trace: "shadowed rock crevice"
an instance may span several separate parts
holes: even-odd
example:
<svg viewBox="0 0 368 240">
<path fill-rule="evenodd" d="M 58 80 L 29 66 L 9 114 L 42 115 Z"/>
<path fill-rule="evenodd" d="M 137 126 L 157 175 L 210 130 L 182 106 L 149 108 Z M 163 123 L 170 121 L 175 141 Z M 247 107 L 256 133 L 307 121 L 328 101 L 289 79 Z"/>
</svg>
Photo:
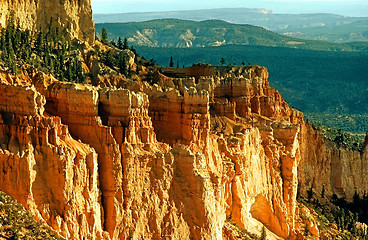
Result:
<svg viewBox="0 0 368 240">
<path fill-rule="evenodd" d="M 109 119 L 108 113 L 105 109 L 105 107 L 103 103 L 102 102 L 98 102 L 98 115 L 100 118 L 103 125 L 108 126 L 108 117 Z"/>
</svg>

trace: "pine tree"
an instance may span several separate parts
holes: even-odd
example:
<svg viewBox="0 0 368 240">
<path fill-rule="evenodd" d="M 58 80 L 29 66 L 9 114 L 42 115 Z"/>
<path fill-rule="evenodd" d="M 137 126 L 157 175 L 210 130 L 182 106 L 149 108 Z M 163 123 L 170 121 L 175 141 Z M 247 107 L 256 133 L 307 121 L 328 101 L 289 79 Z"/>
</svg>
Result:
<svg viewBox="0 0 368 240">
<path fill-rule="evenodd" d="M 170 60 L 169 66 L 172 67 L 174 66 L 173 57 L 171 55 Z"/>
<path fill-rule="evenodd" d="M 54 33 L 53 32 L 53 17 L 51 17 L 50 20 L 48 27 L 48 32 L 50 35 L 50 37 L 53 37 Z"/>
<path fill-rule="evenodd" d="M 53 74 L 54 74 L 55 71 L 54 62 L 53 60 L 50 56 L 48 64 L 49 70 L 50 73 Z"/>
<path fill-rule="evenodd" d="M 258 239 L 262 240 L 266 240 L 267 238 L 267 234 L 264 226 L 263 226 L 260 238 Z"/>
<path fill-rule="evenodd" d="M 108 43 L 107 30 L 104 28 L 102 28 L 101 33 L 101 39 L 102 43 L 107 44 Z"/>
<path fill-rule="evenodd" d="M 128 43 L 127 38 L 124 38 L 123 48 L 124 50 L 129 49 L 129 47 Z"/>
<path fill-rule="evenodd" d="M 9 17 L 8 19 L 8 23 L 6 31 L 8 32 L 9 36 L 9 38 L 12 38 L 14 37 L 15 27 L 15 23 L 14 12 L 11 12 Z M 14 39 L 10 39 L 12 40 Z"/>
<path fill-rule="evenodd" d="M 17 71 L 17 67 L 15 59 L 10 59 L 9 62 L 9 67 L 12 73 L 16 75 Z"/>
<path fill-rule="evenodd" d="M 110 50 L 108 51 L 107 51 L 103 54 L 105 54 L 103 61 L 104 59 L 104 64 L 110 67 L 110 68 L 114 68 L 114 67 L 116 64 L 116 60 L 113 56 L 113 52 Z"/>
<path fill-rule="evenodd" d="M 6 63 L 10 70 L 13 74 L 16 74 L 17 69 L 16 62 L 16 56 L 13 47 L 12 42 L 9 38 L 8 49 L 8 57 L 6 61 Z"/>
<path fill-rule="evenodd" d="M 57 42 L 59 41 L 60 34 L 60 30 L 58 26 L 57 26 L 55 30 L 54 41 Z"/>
<path fill-rule="evenodd" d="M 35 43 L 35 47 L 37 51 L 37 52 L 41 53 L 43 51 L 44 39 L 44 35 L 41 27 L 39 34 L 38 32 L 37 38 Z"/>
<path fill-rule="evenodd" d="M 6 47 L 5 31 L 6 30 L 3 30 L 1 34 L 0 45 L 0 50 L 3 51 L 4 51 L 4 50 Z"/>
<path fill-rule="evenodd" d="M 117 45 L 118 49 L 123 49 L 123 45 L 121 37 L 119 37 L 118 40 Z"/>
<path fill-rule="evenodd" d="M 72 82 L 73 78 L 73 69 L 71 61 L 70 60 L 67 62 L 67 66 L 66 77 L 67 81 Z"/>
<path fill-rule="evenodd" d="M 126 58 L 124 54 L 125 53 L 120 53 L 119 55 L 118 62 L 118 66 L 120 70 L 120 73 L 126 76 L 128 72 Z"/>
<path fill-rule="evenodd" d="M 20 53 L 21 41 L 21 31 L 19 27 L 20 26 L 17 26 L 15 32 L 14 31 L 13 43 L 13 47 L 16 54 L 18 55 L 19 51 Z"/>
</svg>

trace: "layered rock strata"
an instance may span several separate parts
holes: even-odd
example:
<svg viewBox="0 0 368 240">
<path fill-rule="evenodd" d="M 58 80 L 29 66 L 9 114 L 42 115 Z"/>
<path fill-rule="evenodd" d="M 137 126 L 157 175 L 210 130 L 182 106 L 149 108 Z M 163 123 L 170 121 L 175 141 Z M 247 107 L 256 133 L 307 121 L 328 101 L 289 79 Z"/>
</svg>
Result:
<svg viewBox="0 0 368 240">
<path fill-rule="evenodd" d="M 368 146 L 368 138 L 366 137 L 364 146 L 361 151 L 353 150 L 322 138 L 319 132 L 314 130 L 310 125 L 305 123 L 301 125 L 302 129 L 300 137 L 302 142 L 301 147 L 302 158 L 298 169 L 299 173 L 299 182 L 301 193 L 307 197 L 307 191 L 313 190 L 314 197 L 320 198 L 322 193 L 325 197 L 329 197 L 334 194 L 351 202 L 355 193 L 363 196 L 368 190 Z"/>
<path fill-rule="evenodd" d="M 303 122 L 303 114 L 290 108 L 278 92 L 269 86 L 267 69 L 259 66 L 249 66 L 236 76 L 173 79 L 162 77 L 158 84 L 152 85 L 145 82 L 128 80 L 118 88 L 106 88 L 61 82 L 39 72 L 25 72 L 16 78 L 4 73 L 0 73 L 0 162 L 0 189 L 13 196 L 62 235 L 73 239 L 234 239 L 235 233 L 229 222 L 234 222 L 240 227 L 258 234 L 265 225 L 271 239 L 295 237 L 296 199 L 299 179 L 302 194 L 313 184 L 314 189 L 322 188 L 317 178 L 324 179 L 326 194 L 338 193 L 348 197 L 353 193 L 348 187 L 366 191 L 364 168 L 368 158 L 367 147 L 360 153 L 340 148 L 326 141 L 307 124 Z M 350 156 L 357 158 L 355 162 L 348 161 Z"/>
<path fill-rule="evenodd" d="M 14 197 L 28 208 L 37 218 L 42 220 L 66 237 L 97 239 L 102 239 L 104 234 L 101 223 L 100 192 L 98 180 L 98 170 L 97 155 L 94 149 L 87 145 L 72 138 L 66 125 L 62 125 L 60 117 L 48 116 L 44 113 L 45 97 L 36 91 L 34 87 L 12 85 L 0 83 L 0 178 L 0 185 L 2 190 Z"/>
</svg>

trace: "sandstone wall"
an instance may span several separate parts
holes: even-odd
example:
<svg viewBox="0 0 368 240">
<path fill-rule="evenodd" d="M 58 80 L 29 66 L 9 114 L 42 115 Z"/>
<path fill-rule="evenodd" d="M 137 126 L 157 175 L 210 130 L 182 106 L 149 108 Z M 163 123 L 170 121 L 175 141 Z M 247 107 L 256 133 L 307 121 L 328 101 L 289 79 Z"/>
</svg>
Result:
<svg viewBox="0 0 368 240">
<path fill-rule="evenodd" d="M 14 13 L 15 21 L 20 25 L 22 29 L 28 29 L 35 33 L 41 29 L 47 29 L 52 16 L 54 26 L 58 26 L 62 29 L 65 29 L 72 38 L 76 38 L 87 41 L 91 43 L 94 42 L 95 30 L 92 15 L 91 0 L 51 0 L 53 1 L 45 0 L 4 0 L 0 2 L 0 29 L 7 26 L 9 17 L 11 13 Z"/>
<path fill-rule="evenodd" d="M 14 197 L 23 204 L 39 219 L 44 221 L 63 236 L 68 238 L 73 237 L 79 239 L 83 238 L 94 239 L 102 239 L 104 235 L 101 220 L 100 192 L 98 178 L 97 153 L 89 146 L 75 140 L 70 136 L 68 127 L 62 124 L 59 117 L 46 117 L 43 113 L 45 98 L 32 87 L 15 86 L 3 84 L 1 93 L 6 93 L 0 99 L 0 186 L 3 191 Z"/>
<path fill-rule="evenodd" d="M 174 157 L 173 170 L 173 198 L 176 205 L 182 205 L 183 216 L 189 230 L 191 239 L 221 239 L 229 229 L 223 226 L 226 219 L 234 221 L 240 226 L 247 229 L 259 230 L 263 224 L 279 236 L 286 237 L 293 234 L 296 202 L 297 184 L 297 168 L 299 160 L 298 125 L 289 123 L 277 124 L 270 119 L 264 121 L 270 126 L 259 128 L 248 126 L 248 130 L 237 133 L 231 136 L 211 135 L 209 131 L 209 101 L 223 102 L 224 96 L 233 96 L 229 101 L 242 96 L 249 100 L 253 98 L 261 98 L 274 97 L 276 92 L 268 86 L 268 76 L 266 68 L 259 68 L 258 75 L 252 73 L 252 68 L 248 75 L 238 79 L 222 78 L 217 79 L 211 78 L 199 79 L 198 84 L 193 78 L 176 80 L 166 80 L 160 83 L 160 87 L 152 87 L 145 84 L 141 85 L 136 83 L 127 87 L 134 91 L 142 91 L 148 94 L 150 102 L 149 110 L 158 139 L 173 145 L 172 153 Z M 292 112 L 280 96 L 275 104 L 280 108 L 275 110 L 267 106 L 267 101 L 262 105 L 262 111 L 271 113 L 276 112 L 274 119 L 291 119 Z M 249 106 L 249 116 L 262 114 Z M 228 103 L 235 120 L 235 102 Z M 236 87 L 232 87 L 230 81 L 236 83 Z"/>
<path fill-rule="evenodd" d="M 242 76 L 209 77 L 201 79 L 175 79 L 163 78 L 157 86 L 139 81 L 127 81 L 124 88 L 103 88 L 71 83 L 64 83 L 38 72 L 23 73 L 18 80 L 4 73 L 0 73 L 0 189 L 11 195 L 64 236 L 77 239 L 209 239 L 232 239 L 235 233 L 226 223 L 230 221 L 258 235 L 264 225 L 271 239 L 295 237 L 296 200 L 298 181 L 303 194 L 312 184 L 317 193 L 325 183 L 326 194 L 337 193 L 347 197 L 354 193 L 354 187 L 360 192 L 365 190 L 368 148 L 361 154 L 337 146 L 322 139 L 319 133 L 303 122 L 303 116 L 300 112 L 290 109 L 279 93 L 269 86 L 267 70 L 258 66 L 248 67 Z M 217 117 L 230 131 L 211 131 L 211 117 Z"/>
<path fill-rule="evenodd" d="M 325 196 L 329 197 L 333 194 L 337 194 L 338 197 L 342 197 L 352 201 L 355 191 L 361 196 L 368 191 L 368 150 L 367 145 L 361 152 L 343 147 L 322 138 L 319 132 L 315 131 L 309 124 L 306 123 L 301 125 L 302 129 L 300 137 L 301 141 L 301 150 L 302 156 L 299 168 L 299 181 L 301 193 L 307 197 L 307 191 L 312 188 L 315 197 L 321 197 L 322 189 L 325 188 Z M 368 142 L 366 138 L 366 143 Z"/>
</svg>

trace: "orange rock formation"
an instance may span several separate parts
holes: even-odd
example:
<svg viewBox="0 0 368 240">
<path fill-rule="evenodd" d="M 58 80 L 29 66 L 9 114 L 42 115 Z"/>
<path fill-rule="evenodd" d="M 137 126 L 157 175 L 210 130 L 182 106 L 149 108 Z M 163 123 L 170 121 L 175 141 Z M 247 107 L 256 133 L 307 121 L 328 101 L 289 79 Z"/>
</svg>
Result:
<svg viewBox="0 0 368 240">
<path fill-rule="evenodd" d="M 24 72 L 18 79 L 5 73 L 0 74 L 0 116 L 0 189 L 13 196 L 62 235 L 69 238 L 108 239 L 162 239 L 168 237 L 174 239 L 230 239 L 234 232 L 225 222 L 231 220 L 241 227 L 259 233 L 263 225 L 276 236 L 283 238 L 294 235 L 298 178 L 303 194 L 312 184 L 318 190 L 323 183 L 327 194 L 338 193 L 348 197 L 353 193 L 350 189 L 367 190 L 365 180 L 357 176 L 367 176 L 364 167 L 368 160 L 367 147 L 362 155 L 350 150 L 338 148 L 325 140 L 307 124 L 303 122 L 303 114 L 290 108 L 278 92 L 269 86 L 267 69 L 257 66 L 245 68 L 243 74 L 237 77 L 232 76 L 179 79 L 162 78 L 158 85 L 153 86 L 141 81 L 126 81 L 124 88 L 104 88 L 78 84 L 60 82 L 39 72 Z M 350 162 L 350 157 L 357 158 L 356 162 Z M 326 179 L 321 184 L 317 178 Z M 217 121 L 220 127 L 214 130 Z"/>
<path fill-rule="evenodd" d="M 362 153 L 343 148 L 325 140 L 303 120 L 303 114 L 289 107 L 278 91 L 269 86 L 267 69 L 261 66 L 233 67 L 231 75 L 227 69 L 214 69 L 207 65 L 185 70 L 193 77 L 176 79 L 158 75 L 159 82 L 153 86 L 139 80 L 119 81 L 119 89 L 108 83 L 112 87 L 94 86 L 60 82 L 40 72 L 28 70 L 16 77 L 0 72 L 0 188 L 23 204 L 39 219 L 46 222 L 62 236 L 74 239 L 234 239 L 236 235 L 229 221 L 258 235 L 264 225 L 267 229 L 269 238 L 277 239 L 297 236 L 295 222 L 298 212 L 296 201 L 298 181 L 302 195 L 311 187 L 317 192 L 324 187 L 327 195 L 337 194 L 351 199 L 355 190 L 361 193 L 367 190 L 368 138 Z M 57 1 L 51 9 L 49 1 L 2 1 L 0 24 L 5 27 L 7 17 L 12 10 L 22 27 L 35 30 L 48 23 L 51 14 L 60 26 L 67 27 L 72 37 L 93 41 L 94 37 L 90 1 Z M 318 237 L 318 226 L 310 224 L 310 231 Z"/>
<path fill-rule="evenodd" d="M 307 190 L 312 190 L 318 197 L 322 192 L 323 188 L 327 197 L 333 194 L 346 199 L 352 201 L 355 191 L 361 196 L 368 190 L 368 146 L 367 148 L 368 140 L 366 136 L 365 146 L 361 152 L 337 145 L 336 143 L 326 140 L 308 124 L 303 123 L 300 137 L 302 140 L 301 148 L 302 158 L 298 169 L 299 173 L 299 183 L 302 194 L 307 195 Z"/>
</svg>

